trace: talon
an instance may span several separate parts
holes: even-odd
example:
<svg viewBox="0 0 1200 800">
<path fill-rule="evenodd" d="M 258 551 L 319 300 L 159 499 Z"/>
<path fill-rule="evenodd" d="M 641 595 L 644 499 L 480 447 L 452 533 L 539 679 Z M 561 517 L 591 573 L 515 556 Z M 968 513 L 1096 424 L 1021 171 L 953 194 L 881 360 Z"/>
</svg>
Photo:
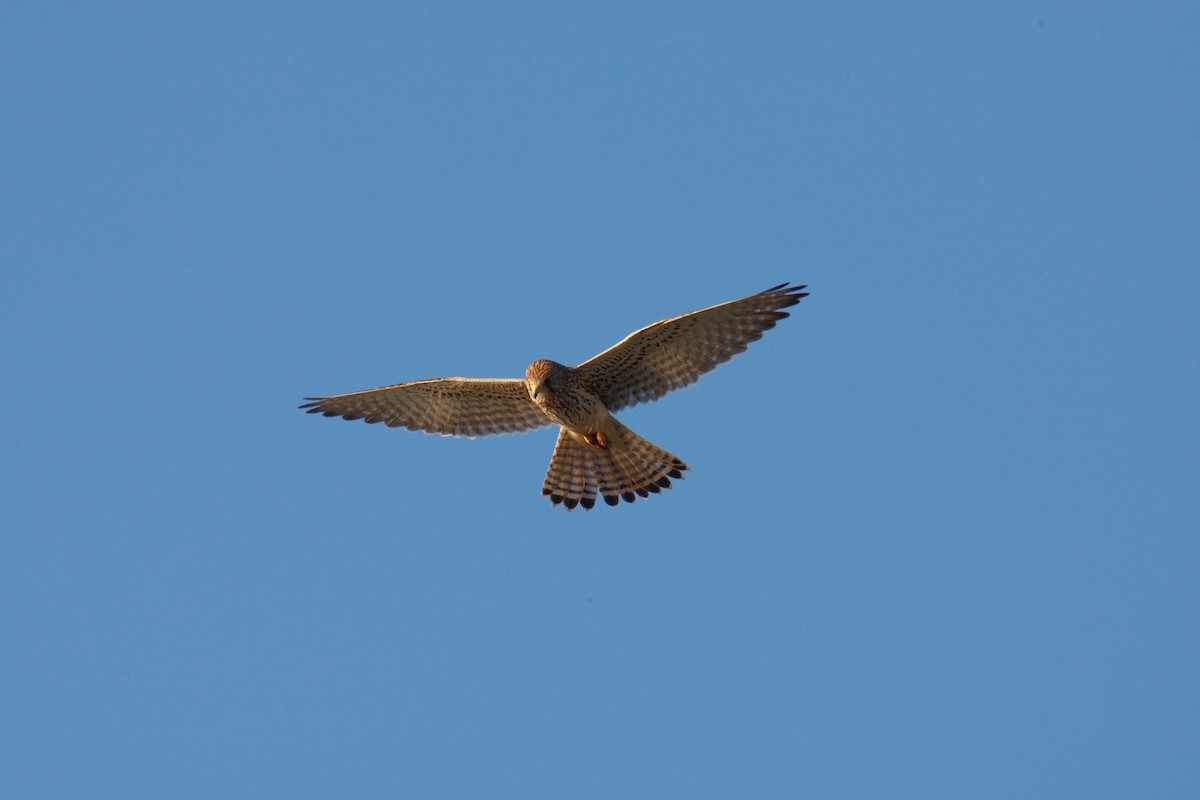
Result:
<svg viewBox="0 0 1200 800">
<path fill-rule="evenodd" d="M 583 438 L 586 443 L 591 446 L 598 449 L 602 449 L 608 447 L 608 439 L 603 432 L 597 431 L 583 434 Z"/>
</svg>

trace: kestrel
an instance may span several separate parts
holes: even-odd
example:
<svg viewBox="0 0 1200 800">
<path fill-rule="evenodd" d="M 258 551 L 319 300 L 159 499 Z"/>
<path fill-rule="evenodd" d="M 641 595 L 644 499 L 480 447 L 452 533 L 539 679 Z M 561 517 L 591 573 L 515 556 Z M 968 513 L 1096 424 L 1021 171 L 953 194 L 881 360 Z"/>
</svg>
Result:
<svg viewBox="0 0 1200 800">
<path fill-rule="evenodd" d="M 669 391 L 692 384 L 702 375 L 741 352 L 789 314 L 780 310 L 798 303 L 808 293 L 784 283 L 760 293 L 649 325 L 573 369 L 550 360 L 536 360 L 528 366 L 524 379 L 443 378 L 404 383 L 356 393 L 314 398 L 300 408 L 316 413 L 445 435 L 468 436 L 519 432 L 558 423 L 560 431 L 542 490 L 554 506 L 593 508 L 598 493 L 609 506 L 659 492 L 689 469 L 681 460 L 637 435 L 615 418 L 612 412 L 663 396 Z"/>
</svg>

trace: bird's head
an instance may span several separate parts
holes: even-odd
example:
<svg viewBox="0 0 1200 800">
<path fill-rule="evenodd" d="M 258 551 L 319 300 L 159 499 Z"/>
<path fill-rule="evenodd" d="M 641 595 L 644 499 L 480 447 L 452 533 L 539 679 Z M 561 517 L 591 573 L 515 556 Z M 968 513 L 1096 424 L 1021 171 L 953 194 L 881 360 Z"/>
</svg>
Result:
<svg viewBox="0 0 1200 800">
<path fill-rule="evenodd" d="M 530 395 L 535 401 L 547 394 L 552 394 L 559 380 L 559 376 L 568 368 L 549 360 L 539 360 L 531 363 L 526 370 L 526 384 Z"/>
</svg>

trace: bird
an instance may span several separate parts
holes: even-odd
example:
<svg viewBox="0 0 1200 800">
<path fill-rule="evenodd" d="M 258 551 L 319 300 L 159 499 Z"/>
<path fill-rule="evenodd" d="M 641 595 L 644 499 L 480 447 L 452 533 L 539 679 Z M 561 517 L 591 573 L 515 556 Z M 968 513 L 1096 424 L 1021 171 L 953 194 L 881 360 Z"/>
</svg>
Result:
<svg viewBox="0 0 1200 800">
<path fill-rule="evenodd" d="M 616 419 L 613 412 L 658 398 L 688 385 L 742 351 L 789 314 L 783 310 L 808 296 L 807 286 L 783 283 L 756 294 L 664 320 L 637 330 L 613 346 L 573 368 L 544 358 L 529 363 L 524 378 L 441 378 L 402 383 L 364 391 L 321 397 L 306 397 L 299 408 L 315 414 L 451 436 L 474 436 L 522 432 L 557 423 L 560 430 L 541 492 L 556 507 L 593 509 L 598 496 L 611 506 L 660 493 L 690 469 L 681 459 L 644 439 Z"/>
</svg>

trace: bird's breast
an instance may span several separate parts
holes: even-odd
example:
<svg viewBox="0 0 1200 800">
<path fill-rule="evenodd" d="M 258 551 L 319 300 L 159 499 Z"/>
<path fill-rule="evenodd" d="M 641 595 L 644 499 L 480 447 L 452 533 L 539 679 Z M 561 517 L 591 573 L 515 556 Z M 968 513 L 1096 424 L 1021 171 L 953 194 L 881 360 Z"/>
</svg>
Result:
<svg viewBox="0 0 1200 800">
<path fill-rule="evenodd" d="M 548 417 L 569 430 L 582 434 L 604 429 L 610 416 L 609 412 L 598 396 L 580 388 L 574 388 L 567 391 L 540 394 L 537 400 Z"/>
</svg>

